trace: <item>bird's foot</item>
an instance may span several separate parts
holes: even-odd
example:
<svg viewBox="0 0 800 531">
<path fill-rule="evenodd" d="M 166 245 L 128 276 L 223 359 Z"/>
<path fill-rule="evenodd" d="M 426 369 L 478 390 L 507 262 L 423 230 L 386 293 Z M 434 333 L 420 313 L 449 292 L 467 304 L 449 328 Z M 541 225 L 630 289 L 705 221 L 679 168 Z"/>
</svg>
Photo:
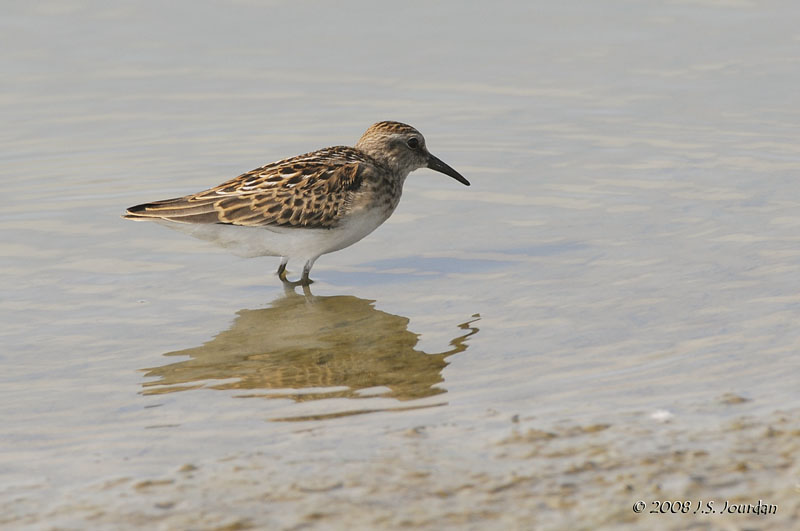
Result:
<svg viewBox="0 0 800 531">
<path fill-rule="evenodd" d="M 294 287 L 301 286 L 306 287 L 315 282 L 309 278 L 310 271 L 313 261 L 307 262 L 303 269 L 302 275 L 300 281 L 289 281 L 286 267 L 288 260 L 281 262 L 277 271 L 277 274 L 279 278 L 283 283 L 285 287 L 296 288 Z"/>
</svg>

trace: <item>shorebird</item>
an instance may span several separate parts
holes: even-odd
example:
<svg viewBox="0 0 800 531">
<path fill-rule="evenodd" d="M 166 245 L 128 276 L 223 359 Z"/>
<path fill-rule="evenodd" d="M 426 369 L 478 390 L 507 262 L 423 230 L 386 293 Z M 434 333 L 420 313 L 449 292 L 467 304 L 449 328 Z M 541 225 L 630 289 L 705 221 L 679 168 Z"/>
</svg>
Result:
<svg viewBox="0 0 800 531">
<path fill-rule="evenodd" d="M 348 247 L 368 235 L 389 218 L 399 203 L 404 182 L 410 172 L 426 167 L 447 175 L 468 186 L 470 181 L 428 151 L 423 137 L 415 128 L 399 122 L 383 121 L 369 127 L 354 147 L 335 146 L 271 163 L 250 171 L 207 190 L 181 197 L 145 203 L 128 208 L 124 219 L 151 220 L 222 246 L 241 256 L 281 256 L 277 274 L 283 283 L 309 285 L 311 268 L 320 256 Z M 297 282 L 289 282 L 285 266 L 293 258 L 304 263 L 301 279 Z"/>
</svg>

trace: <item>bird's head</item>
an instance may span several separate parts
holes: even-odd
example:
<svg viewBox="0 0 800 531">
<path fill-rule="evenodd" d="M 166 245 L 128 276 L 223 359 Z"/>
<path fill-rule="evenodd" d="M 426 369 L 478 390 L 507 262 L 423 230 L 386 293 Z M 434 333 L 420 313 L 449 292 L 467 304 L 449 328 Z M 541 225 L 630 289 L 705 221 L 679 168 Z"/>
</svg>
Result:
<svg viewBox="0 0 800 531">
<path fill-rule="evenodd" d="M 363 135 L 355 147 L 372 157 L 404 177 L 410 172 L 420 168 L 426 167 L 450 176 L 465 185 L 471 185 L 464 177 L 451 167 L 430 153 L 427 149 L 424 137 L 415 128 L 399 122 L 383 121 L 372 125 Z"/>
</svg>

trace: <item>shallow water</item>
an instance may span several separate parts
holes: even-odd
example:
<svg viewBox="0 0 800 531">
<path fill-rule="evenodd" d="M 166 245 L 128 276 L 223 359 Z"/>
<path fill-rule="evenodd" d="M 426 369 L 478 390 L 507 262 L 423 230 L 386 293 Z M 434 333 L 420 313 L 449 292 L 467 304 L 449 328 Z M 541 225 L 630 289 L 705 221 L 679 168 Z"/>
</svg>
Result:
<svg viewBox="0 0 800 531">
<path fill-rule="evenodd" d="M 390 17 L 378 6 L 241 2 L 120 5 L 78 1 L 9 6 L 2 20 L 1 169 L 6 199 L 0 218 L 1 374 L 0 525 L 16 528 L 382 528 L 484 528 L 713 527 L 785 528 L 797 519 L 800 310 L 800 98 L 800 33 L 795 25 L 800 9 L 790 2 L 594 2 L 481 5 L 405 3 Z M 334 144 L 353 144 L 368 125 L 385 118 L 419 127 L 432 151 L 474 183 L 470 189 L 426 169 L 409 176 L 399 209 L 385 225 L 357 245 L 317 261 L 311 293 L 285 293 L 274 274 L 278 259 L 244 260 L 162 227 L 119 219 L 128 205 L 197 191 L 272 160 Z M 777 504 L 775 515 L 634 514 L 631 505 L 641 499 Z"/>
</svg>

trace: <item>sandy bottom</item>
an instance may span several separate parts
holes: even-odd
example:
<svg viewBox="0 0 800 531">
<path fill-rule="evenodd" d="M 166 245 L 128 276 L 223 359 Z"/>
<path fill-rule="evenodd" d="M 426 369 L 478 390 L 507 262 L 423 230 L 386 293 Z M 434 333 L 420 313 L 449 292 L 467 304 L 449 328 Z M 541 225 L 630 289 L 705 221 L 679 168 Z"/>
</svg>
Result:
<svg viewBox="0 0 800 531">
<path fill-rule="evenodd" d="M 720 428 L 689 430 L 672 421 L 625 424 L 562 425 L 542 431 L 532 419 L 510 418 L 506 437 L 485 443 L 477 455 L 467 456 L 450 442 L 439 445 L 432 442 L 470 436 L 475 426 L 423 426 L 410 430 L 382 434 L 400 440 L 397 453 L 386 452 L 363 460 L 345 460 L 333 467 L 327 458 L 287 461 L 257 453 L 203 463 L 187 463 L 178 469 L 145 480 L 122 477 L 84 486 L 46 504 L 37 489 L 3 495 L 0 523 L 5 528 L 78 529 L 133 529 L 143 527 L 162 529 L 553 529 L 790 529 L 800 518 L 800 466 L 794 458 L 800 451 L 800 415 L 797 410 L 761 418 L 735 417 Z M 641 499 L 645 510 L 638 515 L 632 508 Z M 311 434 L 326 427 L 318 425 L 307 430 Z M 656 500 L 681 503 L 655 505 Z"/>
</svg>

